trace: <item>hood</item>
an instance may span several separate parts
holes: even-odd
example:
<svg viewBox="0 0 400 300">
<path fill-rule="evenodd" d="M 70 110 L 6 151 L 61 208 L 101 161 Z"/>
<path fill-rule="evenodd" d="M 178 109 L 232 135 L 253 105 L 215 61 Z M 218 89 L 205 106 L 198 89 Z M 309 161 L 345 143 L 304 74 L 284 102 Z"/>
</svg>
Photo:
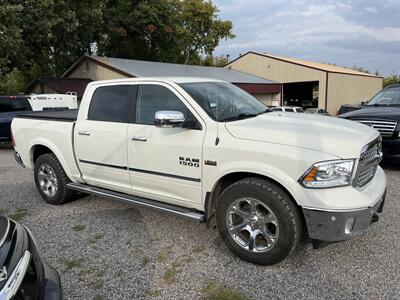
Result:
<svg viewBox="0 0 400 300">
<path fill-rule="evenodd" d="M 352 121 L 339 119 L 334 117 L 322 116 L 310 114 L 286 113 L 282 112 L 271 112 L 256 117 L 243 120 L 225 123 L 228 131 L 235 137 L 241 139 L 280 144 L 313 150 L 330 154 L 340 158 L 358 158 L 362 149 L 366 144 L 379 137 L 379 132 L 371 127 Z"/>
<path fill-rule="evenodd" d="M 372 106 L 370 107 L 366 106 L 364 108 L 346 113 L 343 114 L 338 117 L 342 118 L 353 119 L 364 118 L 381 119 L 396 120 L 400 120 L 400 107 L 390 107 L 384 106 L 386 107 Z"/>
</svg>

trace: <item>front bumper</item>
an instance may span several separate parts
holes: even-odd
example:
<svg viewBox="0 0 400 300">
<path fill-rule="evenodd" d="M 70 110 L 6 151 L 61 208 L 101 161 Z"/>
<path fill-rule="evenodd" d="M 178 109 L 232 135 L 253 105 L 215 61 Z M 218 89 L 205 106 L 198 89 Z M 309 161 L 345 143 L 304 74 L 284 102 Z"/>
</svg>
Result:
<svg viewBox="0 0 400 300">
<path fill-rule="evenodd" d="M 42 261 L 37 249 L 34 239 L 28 229 L 10 219 L 8 225 L 4 240 L 0 246 L 0 266 L 2 266 L 2 272 L 3 279 L 0 283 L 0 300 L 7 299 L 20 299 L 56 300 L 62 298 L 61 286 L 59 277 L 55 269 L 44 263 Z"/>
<path fill-rule="evenodd" d="M 385 193 L 381 198 L 374 206 L 362 209 L 339 211 L 328 211 L 303 208 L 304 215 L 307 226 L 309 237 L 313 240 L 328 242 L 332 242 L 343 241 L 363 234 L 367 232 L 373 222 L 378 221 L 379 218 L 377 214 L 382 212 L 385 200 Z"/>
</svg>

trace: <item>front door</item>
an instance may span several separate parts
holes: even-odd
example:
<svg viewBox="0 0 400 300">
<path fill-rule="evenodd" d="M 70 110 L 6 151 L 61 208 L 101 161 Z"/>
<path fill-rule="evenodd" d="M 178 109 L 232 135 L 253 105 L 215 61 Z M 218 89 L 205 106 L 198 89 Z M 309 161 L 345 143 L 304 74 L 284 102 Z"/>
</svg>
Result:
<svg viewBox="0 0 400 300">
<path fill-rule="evenodd" d="M 83 177 L 86 183 L 93 185 L 120 191 L 127 192 L 131 192 L 131 185 L 127 167 L 127 139 L 128 121 L 131 116 L 133 100 L 133 90 L 137 87 L 130 85 L 115 85 L 101 86 L 94 91 L 88 111 L 86 119 L 80 119 L 75 128 L 75 146 L 77 161 Z"/>
<path fill-rule="evenodd" d="M 128 147 L 128 164 L 133 193 L 146 197 L 178 205 L 197 207 L 201 205 L 202 185 L 202 147 L 205 131 L 198 121 L 199 119 L 183 98 L 177 94 L 167 85 L 159 83 L 156 84 L 140 84 L 137 95 L 135 118 L 135 122 L 128 125 L 127 143 Z M 183 112 L 186 120 L 198 124 L 197 129 L 179 128 L 161 128 L 154 125 L 155 112 L 164 110 Z"/>
</svg>

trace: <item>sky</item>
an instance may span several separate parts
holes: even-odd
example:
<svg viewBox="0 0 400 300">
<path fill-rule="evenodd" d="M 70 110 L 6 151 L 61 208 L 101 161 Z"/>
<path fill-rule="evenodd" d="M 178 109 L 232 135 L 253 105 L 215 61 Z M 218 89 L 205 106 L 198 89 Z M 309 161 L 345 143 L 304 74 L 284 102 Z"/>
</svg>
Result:
<svg viewBox="0 0 400 300">
<path fill-rule="evenodd" d="M 376 71 L 385 76 L 389 75 L 393 72 L 400 73 L 400 0 L 355 0 L 349 1 L 314 0 L 212 0 L 219 10 L 219 17 L 224 20 L 232 20 L 235 39 L 221 42 L 215 50 L 214 55 L 224 55 L 229 54 L 231 60 L 249 51 L 253 51 L 334 64 L 339 66 L 350 67 L 356 66 L 365 68 L 372 72 Z"/>
</svg>

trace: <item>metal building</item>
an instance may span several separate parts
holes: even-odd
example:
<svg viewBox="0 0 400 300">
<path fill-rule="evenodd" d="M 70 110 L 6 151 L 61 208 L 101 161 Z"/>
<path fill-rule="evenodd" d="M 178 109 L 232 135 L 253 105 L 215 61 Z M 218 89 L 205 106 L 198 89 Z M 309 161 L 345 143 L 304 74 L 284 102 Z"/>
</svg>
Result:
<svg viewBox="0 0 400 300">
<path fill-rule="evenodd" d="M 76 62 L 63 74 L 63 78 L 86 78 L 92 80 L 105 80 L 135 77 L 154 77 L 177 76 L 203 77 L 224 80 L 232 83 L 253 95 L 265 104 L 270 105 L 274 102 L 279 102 L 281 89 L 281 84 L 268 79 L 225 68 L 199 66 L 164 63 L 138 60 L 91 56 L 83 56 Z"/>
<path fill-rule="evenodd" d="M 336 114 L 342 104 L 359 104 L 363 101 L 369 100 L 372 96 L 382 89 L 383 83 L 383 78 L 378 76 L 333 65 L 302 60 L 252 52 L 248 52 L 228 64 L 226 68 L 240 71 L 276 81 L 282 83 L 282 89 L 280 97 L 282 105 L 291 105 L 307 107 L 316 107 L 323 108 L 332 114 Z"/>
</svg>

